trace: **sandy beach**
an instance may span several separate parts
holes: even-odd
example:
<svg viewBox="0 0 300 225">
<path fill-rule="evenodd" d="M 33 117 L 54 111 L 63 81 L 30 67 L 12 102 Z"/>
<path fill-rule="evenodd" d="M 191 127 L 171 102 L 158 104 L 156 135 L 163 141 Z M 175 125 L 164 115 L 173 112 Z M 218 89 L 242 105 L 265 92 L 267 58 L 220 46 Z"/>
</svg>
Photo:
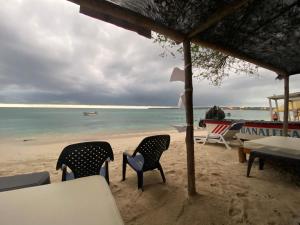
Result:
<svg viewBox="0 0 300 225">
<path fill-rule="evenodd" d="M 51 175 L 51 182 L 60 182 L 61 172 L 55 170 L 56 161 L 62 149 L 68 144 L 85 141 L 98 140 L 107 140 L 112 146 L 116 160 L 110 163 L 110 171 L 111 189 L 125 224 L 173 225 L 178 224 L 190 225 L 194 224 L 205 225 L 239 224 L 272 225 L 295 225 L 300 223 L 300 189 L 299 184 L 293 175 L 274 168 L 266 163 L 265 170 L 259 172 L 257 163 L 253 167 L 250 178 L 245 177 L 247 164 L 238 163 L 237 149 L 227 150 L 221 145 L 205 145 L 195 144 L 196 178 L 198 196 L 191 199 L 187 199 L 186 184 L 186 154 L 185 150 L 184 133 L 178 133 L 174 131 L 159 131 L 142 133 L 110 135 L 98 134 L 86 136 L 81 135 L 73 136 L 41 137 L 30 140 L 13 140 L 5 139 L 0 142 L 0 176 L 5 176 L 47 170 Z M 137 190 L 137 176 L 129 167 L 127 171 L 127 181 L 121 182 L 122 151 L 126 150 L 133 151 L 140 141 L 146 136 L 166 133 L 171 135 L 171 143 L 168 151 L 163 154 L 161 161 L 168 183 L 163 184 L 158 171 L 147 172 L 144 176 L 144 192 Z"/>
</svg>

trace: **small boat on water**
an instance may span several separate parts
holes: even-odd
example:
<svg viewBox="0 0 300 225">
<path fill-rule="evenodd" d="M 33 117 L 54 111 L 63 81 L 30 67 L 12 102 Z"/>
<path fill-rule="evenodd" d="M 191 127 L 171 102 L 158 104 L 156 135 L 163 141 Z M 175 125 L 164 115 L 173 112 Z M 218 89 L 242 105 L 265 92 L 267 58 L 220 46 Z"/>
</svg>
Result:
<svg viewBox="0 0 300 225">
<path fill-rule="evenodd" d="M 237 135 L 240 139 L 249 140 L 263 137 L 264 136 L 283 136 L 283 123 L 280 119 L 280 115 L 279 112 L 283 111 L 278 105 L 277 101 L 285 97 L 282 95 L 273 95 L 275 96 L 268 97 L 270 105 L 270 121 L 262 120 L 244 120 L 245 124 L 238 135 Z M 300 123 L 299 119 L 300 111 L 300 104 L 296 104 L 300 101 L 300 92 L 290 94 L 289 101 L 290 101 L 289 112 L 288 136 L 298 138 L 300 138 Z M 209 131 L 213 130 L 219 125 L 229 125 L 233 123 L 242 120 L 225 119 L 221 119 L 217 117 L 206 117 L 206 118 L 199 121 L 199 126 L 204 127 Z M 278 120 L 273 122 L 273 116 L 274 112 L 278 113 Z M 271 100 L 275 101 L 276 108 L 273 108 L 272 105 Z M 289 115 L 293 113 L 293 116 Z"/>
<path fill-rule="evenodd" d="M 86 116 L 93 116 L 97 115 L 97 112 L 95 111 L 91 112 L 83 112 L 83 115 Z"/>
</svg>

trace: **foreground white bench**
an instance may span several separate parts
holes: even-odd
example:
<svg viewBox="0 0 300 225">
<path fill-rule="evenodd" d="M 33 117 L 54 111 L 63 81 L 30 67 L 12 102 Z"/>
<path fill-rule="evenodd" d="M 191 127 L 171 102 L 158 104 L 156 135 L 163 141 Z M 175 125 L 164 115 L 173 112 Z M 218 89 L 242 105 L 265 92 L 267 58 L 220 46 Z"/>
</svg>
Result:
<svg viewBox="0 0 300 225">
<path fill-rule="evenodd" d="M 0 212 L 1 224 L 10 225 L 81 225 L 85 224 L 90 225 L 98 225 L 102 224 L 109 225 L 122 225 L 124 224 L 108 185 L 103 177 L 99 176 L 91 176 L 77 179 L 70 181 L 16 190 L 0 193 Z"/>
</svg>

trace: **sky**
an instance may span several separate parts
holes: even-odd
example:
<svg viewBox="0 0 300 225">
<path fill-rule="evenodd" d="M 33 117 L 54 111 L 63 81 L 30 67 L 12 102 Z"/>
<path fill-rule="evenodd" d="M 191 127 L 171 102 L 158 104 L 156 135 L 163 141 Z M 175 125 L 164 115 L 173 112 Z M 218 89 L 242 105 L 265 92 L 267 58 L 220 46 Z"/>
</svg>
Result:
<svg viewBox="0 0 300 225">
<path fill-rule="evenodd" d="M 180 95 L 184 90 L 184 84 L 180 82 L 169 82 L 170 76 L 174 67 L 184 68 L 182 56 L 162 58 L 160 55 L 163 51 L 161 47 L 151 39 L 147 39 L 134 33 L 104 22 L 80 14 L 78 6 L 70 2 L 62 0 L 11 0 L 2 2 L 0 9 L 0 103 L 18 103 L 71 104 L 134 105 L 176 106 Z M 283 81 L 275 80 L 277 74 L 260 68 L 258 77 L 251 77 L 241 74 L 233 74 L 224 80 L 221 86 L 216 87 L 205 80 L 194 79 L 194 106 L 210 106 L 214 105 L 229 106 L 269 106 L 266 97 L 276 94 L 283 94 Z M 290 92 L 300 91 L 300 76 L 291 76 L 290 81 Z"/>
</svg>

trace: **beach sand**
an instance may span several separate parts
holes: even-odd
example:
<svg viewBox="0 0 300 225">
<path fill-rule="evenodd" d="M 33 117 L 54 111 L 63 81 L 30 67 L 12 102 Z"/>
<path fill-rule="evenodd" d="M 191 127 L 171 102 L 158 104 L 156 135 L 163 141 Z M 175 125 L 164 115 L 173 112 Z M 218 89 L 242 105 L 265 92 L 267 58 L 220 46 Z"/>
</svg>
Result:
<svg viewBox="0 0 300 225">
<path fill-rule="evenodd" d="M 195 155 L 197 196 L 188 199 L 186 190 L 187 182 L 185 139 L 184 133 L 178 133 L 174 131 L 158 131 L 133 134 L 106 135 L 102 134 L 82 136 L 61 136 L 41 137 L 27 141 L 19 140 L 1 140 L 0 147 L 0 176 L 5 176 L 47 170 L 51 175 L 51 182 L 60 182 L 61 172 L 55 170 L 56 161 L 61 151 L 66 145 L 77 142 L 96 140 L 105 140 L 111 143 L 115 157 L 115 161 L 110 163 L 110 186 L 125 224 L 172 225 L 176 224 L 193 225 L 228 225 L 242 224 L 265 225 L 292 225 L 300 223 L 300 187 L 293 175 L 273 168 L 269 165 L 265 164 L 265 170 L 259 172 L 257 163 L 253 166 L 250 179 L 245 176 L 247 164 L 238 163 L 237 149 L 227 150 L 221 145 L 205 145 L 195 144 Z M 125 149 L 133 151 L 138 144 L 145 136 L 166 133 L 171 134 L 171 143 L 168 151 L 163 154 L 161 161 L 167 181 L 164 185 L 158 171 L 152 171 L 144 174 L 144 192 L 137 190 L 137 178 L 132 169 L 127 168 L 127 180 L 121 183 L 122 153 Z"/>
</svg>

